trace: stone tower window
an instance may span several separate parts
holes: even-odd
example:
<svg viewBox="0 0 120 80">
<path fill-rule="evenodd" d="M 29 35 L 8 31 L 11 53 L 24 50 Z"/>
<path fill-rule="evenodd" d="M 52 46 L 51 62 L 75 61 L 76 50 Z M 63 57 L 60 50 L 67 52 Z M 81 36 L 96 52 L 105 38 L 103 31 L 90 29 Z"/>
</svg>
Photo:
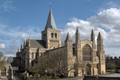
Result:
<svg viewBox="0 0 120 80">
<path fill-rule="evenodd" d="M 91 61 L 91 49 L 89 45 L 87 43 L 83 48 L 82 52 L 83 54 L 83 61 Z"/>
<path fill-rule="evenodd" d="M 51 33 L 51 37 L 53 38 L 53 33 Z"/>
<path fill-rule="evenodd" d="M 57 33 L 55 33 L 55 38 L 57 38 Z"/>
<path fill-rule="evenodd" d="M 75 48 L 73 48 L 73 56 L 77 56 L 75 54 Z"/>
<path fill-rule="evenodd" d="M 32 53 L 32 58 L 34 58 L 34 53 Z"/>
</svg>

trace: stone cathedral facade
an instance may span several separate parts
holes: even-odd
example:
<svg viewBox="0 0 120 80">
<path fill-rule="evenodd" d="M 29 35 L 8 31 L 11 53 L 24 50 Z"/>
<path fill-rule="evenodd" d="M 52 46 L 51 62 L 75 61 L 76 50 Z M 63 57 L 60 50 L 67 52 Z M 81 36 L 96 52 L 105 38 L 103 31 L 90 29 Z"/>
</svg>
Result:
<svg viewBox="0 0 120 80">
<path fill-rule="evenodd" d="M 71 38 L 69 34 L 70 33 L 68 33 L 66 38 L 64 42 L 61 42 L 61 31 L 56 27 L 52 12 L 51 8 L 50 10 L 47 21 L 45 29 L 41 32 L 42 36 L 42 38 L 41 40 L 29 39 L 25 40 L 23 46 L 21 43 L 21 49 L 17 51 L 16 55 L 16 59 L 17 65 L 18 65 L 20 69 L 27 69 L 29 67 L 33 66 L 32 60 L 33 61 L 38 58 L 40 58 L 40 56 L 47 53 L 47 54 L 51 54 L 51 55 L 57 52 L 64 52 L 67 64 L 68 64 L 66 69 L 69 70 L 70 66 L 74 66 L 74 63 L 78 63 L 81 65 L 72 70 L 68 73 L 68 76 L 75 76 L 75 72 L 77 76 L 78 76 L 86 74 L 92 75 L 95 74 L 105 74 L 106 70 L 105 65 L 105 54 L 103 42 L 103 39 L 100 32 L 99 32 L 97 40 L 97 50 L 96 48 L 95 39 L 95 35 L 93 30 L 92 29 L 91 36 L 91 40 L 81 40 L 80 37 L 80 33 L 78 27 L 76 30 L 76 35 L 75 33 L 76 38 L 75 39 L 75 43 L 73 43 Z M 82 71 L 83 70 L 85 71 Z"/>
</svg>

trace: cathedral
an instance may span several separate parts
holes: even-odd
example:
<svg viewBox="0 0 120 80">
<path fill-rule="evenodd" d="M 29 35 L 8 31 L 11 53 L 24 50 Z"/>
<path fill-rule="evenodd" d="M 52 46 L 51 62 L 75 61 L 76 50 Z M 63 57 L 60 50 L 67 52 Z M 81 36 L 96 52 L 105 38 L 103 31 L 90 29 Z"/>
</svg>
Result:
<svg viewBox="0 0 120 80">
<path fill-rule="evenodd" d="M 71 38 L 69 34 L 70 33 L 68 33 L 64 42 L 61 41 L 61 31 L 58 29 L 57 29 L 53 16 L 51 8 L 50 9 L 47 21 L 45 28 L 41 33 L 42 34 L 41 39 L 42 40 L 30 39 L 26 39 L 22 45 L 21 43 L 21 49 L 16 52 L 16 59 L 17 65 L 18 65 L 20 69 L 26 69 L 33 66 L 32 60 L 33 61 L 38 58 L 40 58 L 40 56 L 47 53 L 48 54 L 53 54 L 53 53 L 62 51 L 67 56 L 63 56 L 66 58 L 67 65 L 68 64 L 66 69 L 69 70 L 69 67 L 74 65 L 74 63 L 79 63 L 81 66 L 77 67 L 73 70 L 69 71 L 68 76 L 75 76 L 75 73 L 77 73 L 76 75 L 78 76 L 86 74 L 90 75 L 97 74 L 105 74 L 106 70 L 105 65 L 105 54 L 103 42 L 103 39 L 100 32 L 99 33 L 97 39 L 97 48 L 96 46 L 95 39 L 95 35 L 93 29 L 91 32 L 91 40 L 81 40 L 80 37 L 80 33 L 78 28 L 76 29 L 75 38 L 75 43 L 73 43 Z M 81 71 L 84 69 L 84 72 Z M 82 66 L 83 64 L 84 66 L 83 68 Z M 83 73 L 80 73 L 81 72 Z"/>
</svg>

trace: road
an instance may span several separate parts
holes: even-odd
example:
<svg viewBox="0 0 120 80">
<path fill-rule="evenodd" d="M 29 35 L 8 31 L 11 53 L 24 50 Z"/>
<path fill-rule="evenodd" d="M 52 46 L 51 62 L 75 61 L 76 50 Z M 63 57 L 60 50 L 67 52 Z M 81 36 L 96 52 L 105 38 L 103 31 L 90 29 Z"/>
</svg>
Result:
<svg viewBox="0 0 120 80">
<path fill-rule="evenodd" d="M 104 77 L 120 77 L 120 72 L 119 74 L 115 73 L 115 74 L 103 75 L 101 76 Z"/>
<path fill-rule="evenodd" d="M 22 80 L 18 78 L 19 77 L 14 76 L 13 80 Z"/>
</svg>

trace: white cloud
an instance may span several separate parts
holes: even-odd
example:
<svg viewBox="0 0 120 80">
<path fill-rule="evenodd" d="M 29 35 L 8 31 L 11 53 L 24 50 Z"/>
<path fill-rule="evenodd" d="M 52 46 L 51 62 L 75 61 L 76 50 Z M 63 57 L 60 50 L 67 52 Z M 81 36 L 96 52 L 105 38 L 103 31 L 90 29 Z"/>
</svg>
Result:
<svg viewBox="0 0 120 80">
<path fill-rule="evenodd" d="M 30 38 L 29 37 L 29 35 L 28 35 L 24 33 L 23 33 L 20 37 L 24 39 Z"/>
<path fill-rule="evenodd" d="M 101 11 L 98 13 L 97 12 L 97 16 L 92 16 L 86 20 L 83 20 L 75 18 L 70 19 L 71 22 L 67 23 L 64 29 L 63 31 L 62 29 L 61 35 L 62 41 L 64 41 L 66 37 L 66 33 L 67 35 L 68 31 L 74 43 L 75 39 L 75 34 L 77 26 L 78 27 L 80 32 L 80 36 L 81 40 L 85 40 L 86 39 L 90 40 L 91 31 L 93 28 L 95 35 L 95 39 L 97 39 L 98 33 L 101 32 L 103 38 L 105 50 L 106 52 L 106 54 L 110 54 L 114 56 L 115 55 L 120 55 L 119 52 L 120 52 L 119 47 L 120 49 L 120 35 L 119 37 L 120 33 L 120 9 L 118 8 L 111 8 L 109 9 L 108 9 Z M 109 50 L 110 49 L 112 48 L 113 51 Z M 115 52 L 114 50 L 115 50 L 117 51 Z M 117 48 L 115 49 L 113 48 Z"/>
<path fill-rule="evenodd" d="M 5 48 L 5 44 L 0 44 L 0 48 L 4 49 Z"/>
<path fill-rule="evenodd" d="M 13 0 L 7 0 L 3 2 L 1 6 L 0 4 L 0 8 L 3 9 L 5 10 L 3 11 L 15 10 L 17 9 L 15 8 L 17 7 L 13 6 L 12 2 L 13 4 Z"/>
</svg>

